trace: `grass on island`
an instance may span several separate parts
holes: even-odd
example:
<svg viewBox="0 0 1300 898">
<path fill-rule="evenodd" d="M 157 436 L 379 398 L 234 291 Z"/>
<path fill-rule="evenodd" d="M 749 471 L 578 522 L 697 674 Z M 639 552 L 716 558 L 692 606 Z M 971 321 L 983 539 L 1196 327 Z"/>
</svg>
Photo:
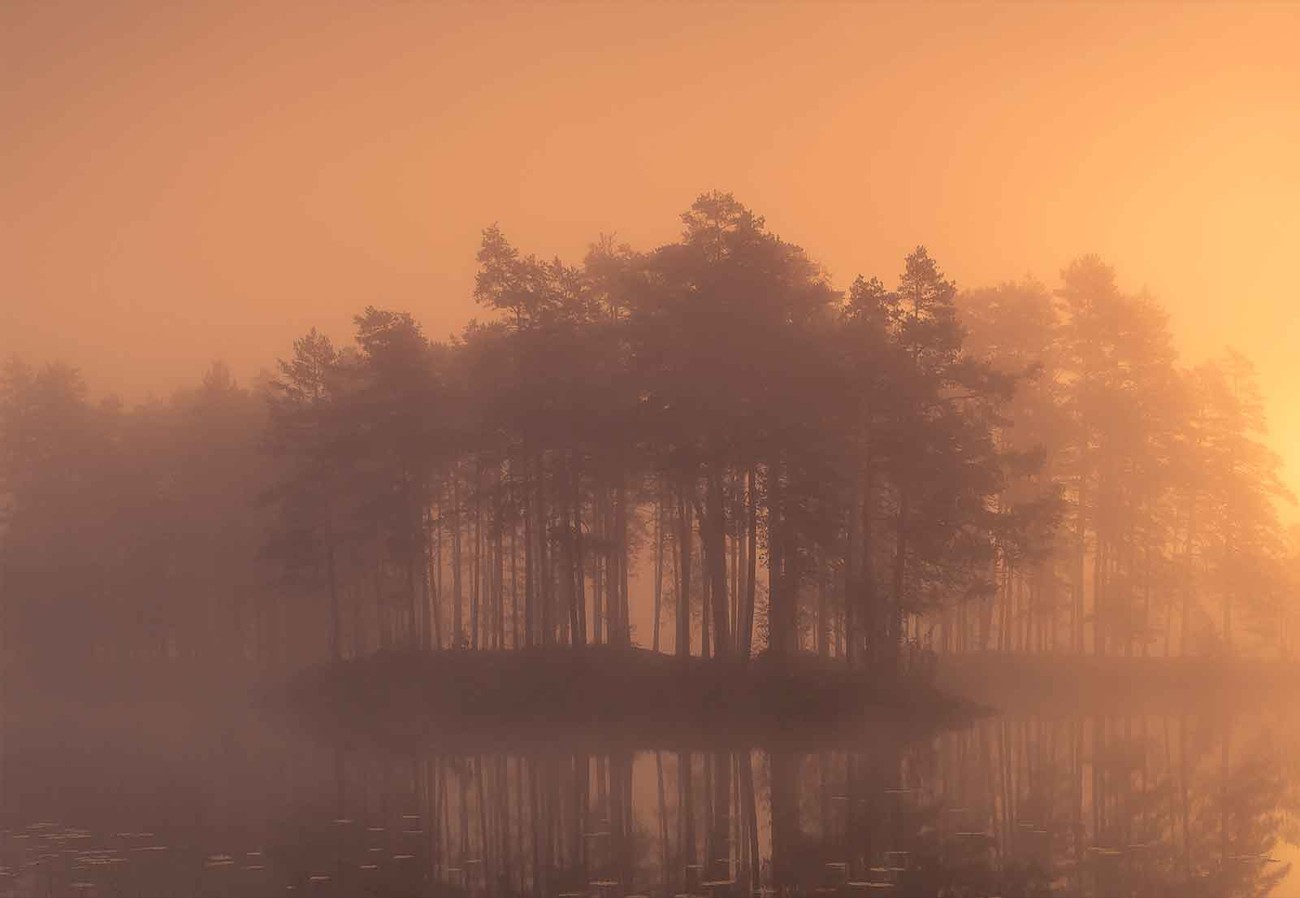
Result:
<svg viewBox="0 0 1300 898">
<path fill-rule="evenodd" d="M 940 657 L 936 682 L 940 689 L 1001 711 L 1019 711 L 1072 713 L 1099 711 L 1166 711 L 1187 708 L 1227 707 L 1289 699 L 1300 685 L 1300 663 L 1290 660 L 1230 656 L 1140 657 L 985 652 Z"/>
<path fill-rule="evenodd" d="M 507 651 L 445 651 L 434 653 L 386 653 L 316 668 L 296 677 L 286 694 L 293 708 L 314 722 L 374 735 L 446 741 L 498 736 L 514 739 L 545 735 L 624 737 L 649 745 L 691 741 L 822 737 L 853 732 L 874 725 L 932 728 L 972 717 L 979 709 L 923 683 L 883 681 L 812 656 L 799 656 L 782 665 L 763 655 L 747 663 L 675 657 L 637 648 L 592 647 Z"/>
</svg>

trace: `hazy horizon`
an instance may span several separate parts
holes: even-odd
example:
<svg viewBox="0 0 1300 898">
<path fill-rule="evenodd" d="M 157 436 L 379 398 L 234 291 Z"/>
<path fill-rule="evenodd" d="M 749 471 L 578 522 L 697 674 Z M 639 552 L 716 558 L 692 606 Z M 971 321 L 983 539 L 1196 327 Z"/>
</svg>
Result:
<svg viewBox="0 0 1300 898">
<path fill-rule="evenodd" d="M 1300 896 L 1300 575 L 1300 364 L 1295 241 L 1300 237 L 1300 3 L 713 3 L 6 0 L 0 3 L 0 751 L 0 895 L 454 896 L 1247 895 Z"/>
</svg>

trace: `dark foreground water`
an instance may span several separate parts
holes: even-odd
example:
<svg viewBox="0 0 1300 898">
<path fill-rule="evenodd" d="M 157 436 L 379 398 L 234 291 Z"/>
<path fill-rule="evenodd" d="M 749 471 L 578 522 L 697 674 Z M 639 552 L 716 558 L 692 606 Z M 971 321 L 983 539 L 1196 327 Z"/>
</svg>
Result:
<svg viewBox="0 0 1300 898">
<path fill-rule="evenodd" d="M 561 732 L 545 744 L 486 744 L 474 753 L 336 743 L 305 734 L 268 713 L 159 705 L 132 709 L 50 710 L 7 715 L 0 755 L 0 894 L 53 896 L 730 895 L 768 894 L 906 896 L 1127 895 L 1300 895 L 1300 878 L 1290 871 L 1300 833 L 1300 732 L 1286 716 L 1264 709 L 1115 717 L 1075 715 L 999 717 L 930 738 L 910 741 L 883 731 L 826 747 L 689 747 L 666 736 L 659 749 L 569 742 Z"/>
</svg>

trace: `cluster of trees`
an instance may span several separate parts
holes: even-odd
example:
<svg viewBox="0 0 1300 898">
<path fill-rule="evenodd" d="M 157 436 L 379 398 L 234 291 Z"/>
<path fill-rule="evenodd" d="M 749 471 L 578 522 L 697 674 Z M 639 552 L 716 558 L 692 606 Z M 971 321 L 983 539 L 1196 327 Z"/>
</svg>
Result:
<svg viewBox="0 0 1300 898">
<path fill-rule="evenodd" d="M 13 360 L 0 370 L 0 629 L 10 677 L 29 675 L 47 683 L 85 687 L 88 673 L 118 672 L 156 678 L 160 667 L 192 672 L 195 678 L 303 665 L 319 658 L 324 629 L 315 597 L 282 586 L 263 549 L 271 514 L 256 500 L 275 478 L 261 444 L 267 418 L 265 392 L 238 388 L 224 365 L 213 365 L 199 386 L 128 410 L 114 400 L 94 402 L 77 371 L 60 363 L 39 369 Z"/>
<path fill-rule="evenodd" d="M 1298 566 L 1274 506 L 1284 495 L 1248 362 L 1236 355 L 1186 371 L 1177 366 L 1163 314 L 1151 300 L 1119 291 L 1113 272 L 1094 257 L 1072 263 L 1055 292 L 1031 282 L 960 294 L 923 247 L 908 255 L 893 285 L 861 277 L 840 292 L 810 258 L 727 194 L 705 194 L 688 210 L 680 240 L 644 253 L 602 238 L 578 266 L 523 254 L 495 227 L 484 232 L 475 295 L 488 314 L 448 342 L 429 341 L 411 314 L 370 307 L 358 316 L 355 345 L 339 346 L 313 330 L 271 376 L 244 391 L 217 365 L 198 389 L 132 410 L 92 401 L 72 370 L 8 367 L 0 391 L 5 631 L 10 654 L 131 660 L 232 658 L 275 666 L 399 647 L 443 649 L 639 643 L 656 650 L 721 658 L 814 651 L 852 666 L 895 672 L 925 649 L 1172 653 L 1286 644 L 1286 613 Z"/>
<path fill-rule="evenodd" d="M 270 438 L 290 476 L 279 484 L 280 554 L 328 598 L 333 650 L 337 656 L 393 645 L 488 648 L 631 642 L 634 592 L 649 593 L 649 646 L 681 654 L 746 658 L 762 646 L 781 657 L 808 646 L 858 665 L 896 666 L 921 617 L 953 600 L 987 593 L 999 544 L 1028 552 L 1053 503 L 1038 494 L 999 506 L 996 501 L 1024 460 L 997 446 L 997 430 L 1016 378 L 965 351 L 954 288 L 923 248 L 910 255 L 895 290 L 860 278 L 843 297 L 801 250 L 768 233 L 763 221 L 726 194 L 708 194 L 686 212 L 681 240 L 645 254 L 602 240 L 577 267 L 520 254 L 495 227 L 484 234 L 475 296 L 494 316 L 449 344 L 430 344 L 410 315 L 371 308 L 359 317 L 356 347 L 340 350 L 315 332 L 298 341 L 274 386 Z"/>
<path fill-rule="evenodd" d="M 1092 256 L 1067 266 L 1055 293 L 1036 283 L 1009 284 L 963 295 L 961 312 L 970 332 L 968 347 L 1006 370 L 1033 366 L 1036 375 L 1020 383 L 998 440 L 1003 447 L 1041 452 L 1042 464 L 1033 479 L 1054 484 L 1063 498 L 1062 517 L 1046 552 L 1023 556 L 1002 552 L 995 601 L 984 606 L 975 641 L 979 648 L 1128 655 L 1212 653 L 1265 649 L 1289 655 L 1289 606 L 1300 591 L 1300 543 L 1279 517 L 1279 507 L 1295 501 L 1280 479 L 1280 458 L 1266 445 L 1266 424 L 1257 380 L 1250 362 L 1235 351 L 1186 369 L 1177 366 L 1164 312 L 1149 297 L 1121 292 L 1111 269 Z M 969 637 L 953 646 L 970 648 Z"/>
</svg>

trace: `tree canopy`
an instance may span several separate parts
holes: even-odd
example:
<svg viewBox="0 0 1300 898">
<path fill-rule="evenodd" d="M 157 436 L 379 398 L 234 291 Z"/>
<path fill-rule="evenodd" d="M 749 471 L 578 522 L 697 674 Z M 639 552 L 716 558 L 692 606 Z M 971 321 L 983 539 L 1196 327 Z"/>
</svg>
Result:
<svg viewBox="0 0 1300 898">
<path fill-rule="evenodd" d="M 216 364 L 197 388 L 134 408 L 93 401 L 73 368 L 9 363 L 0 380 L 0 469 L 7 652 L 34 669 L 51 664 L 131 668 L 161 661 L 200 668 L 232 659 L 272 667 L 401 647 L 444 650 L 639 643 L 665 652 L 728 659 L 815 652 L 851 667 L 894 676 L 933 653 L 989 650 L 1127 655 L 1291 651 L 1286 627 L 1297 582 L 1296 542 L 1280 524 L 1280 460 L 1268 447 L 1258 386 L 1249 362 L 1238 353 L 1180 368 L 1162 309 L 1147 296 L 1123 292 L 1114 271 L 1092 255 L 1070 263 L 1056 288 L 1030 281 L 962 292 L 923 246 L 907 254 L 893 283 L 862 275 L 841 291 L 812 260 L 729 194 L 711 192 L 684 212 L 679 240 L 643 252 L 600 237 L 577 264 L 524 254 L 495 225 L 483 231 L 474 295 L 486 314 L 450 341 L 431 341 L 411 313 L 369 306 L 356 316 L 355 342 L 341 347 L 314 330 L 297 340 L 275 373 L 247 389 Z"/>
</svg>

